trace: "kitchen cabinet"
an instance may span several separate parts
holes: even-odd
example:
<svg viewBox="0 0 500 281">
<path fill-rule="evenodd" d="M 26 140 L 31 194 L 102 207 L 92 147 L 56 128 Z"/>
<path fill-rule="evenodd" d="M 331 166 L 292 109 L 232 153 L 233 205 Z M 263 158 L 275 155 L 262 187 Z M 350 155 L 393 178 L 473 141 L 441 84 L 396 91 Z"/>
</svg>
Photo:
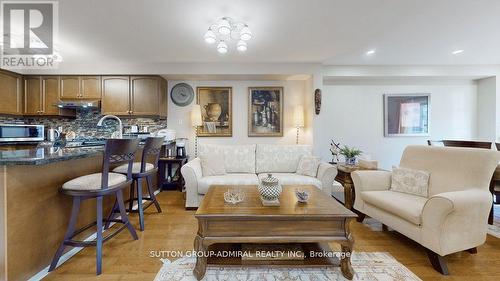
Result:
<svg viewBox="0 0 500 281">
<path fill-rule="evenodd" d="M 166 95 L 167 87 L 166 82 L 163 78 L 156 76 L 102 76 L 102 114 L 109 114 L 125 116 L 151 116 L 166 117 L 168 96 Z"/>
<path fill-rule="evenodd" d="M 60 96 L 60 80 L 59 76 L 26 76 L 24 79 L 25 83 L 24 108 L 24 115 L 36 115 L 59 116 L 75 116 L 75 111 L 68 109 L 61 109 L 56 106 Z"/>
<path fill-rule="evenodd" d="M 160 100 L 159 117 L 162 118 L 166 118 L 168 113 L 168 96 L 169 98 L 168 91 L 168 85 L 166 80 L 164 79 L 159 79 L 161 80 L 160 85 Z"/>
<path fill-rule="evenodd" d="M 101 76 L 61 76 L 60 81 L 61 88 L 60 97 L 62 100 L 87 99 L 101 99 Z"/>
<path fill-rule="evenodd" d="M 24 82 L 25 82 L 24 89 L 25 94 L 24 95 L 24 115 L 40 115 L 41 113 L 42 102 L 41 95 L 42 95 L 41 88 L 41 77 L 37 76 L 31 77 L 25 77 Z"/>
<path fill-rule="evenodd" d="M 121 115 L 130 115 L 130 93 L 129 76 L 102 76 L 102 95 L 101 108 L 102 114 Z"/>
<path fill-rule="evenodd" d="M 159 100 L 160 82 L 159 78 L 155 77 L 139 76 L 133 76 L 130 78 L 131 100 L 131 115 L 159 115 Z"/>
<path fill-rule="evenodd" d="M 22 76 L 13 73 L 1 71 L 0 74 L 0 114 L 22 115 L 23 111 L 23 101 L 22 80 Z"/>
</svg>

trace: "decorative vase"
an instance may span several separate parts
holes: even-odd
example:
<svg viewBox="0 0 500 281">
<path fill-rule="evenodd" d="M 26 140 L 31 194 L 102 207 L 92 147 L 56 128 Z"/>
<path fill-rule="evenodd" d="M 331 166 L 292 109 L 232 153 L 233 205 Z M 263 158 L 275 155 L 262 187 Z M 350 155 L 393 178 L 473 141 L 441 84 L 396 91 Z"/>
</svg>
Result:
<svg viewBox="0 0 500 281">
<path fill-rule="evenodd" d="M 204 106 L 208 119 L 213 122 L 218 121 L 219 118 L 222 112 L 222 110 L 221 106 L 217 103 L 208 103 L 208 104 Z"/>
<path fill-rule="evenodd" d="M 347 158 L 346 156 L 346 164 L 348 165 L 352 165 L 352 166 L 356 165 L 356 157 Z"/>
<path fill-rule="evenodd" d="M 260 184 L 258 187 L 258 189 L 262 198 L 266 201 L 278 201 L 279 198 L 282 192 L 282 187 L 279 183 L 278 179 L 272 176 L 272 174 L 268 174 L 267 178 L 262 179 Z"/>
</svg>

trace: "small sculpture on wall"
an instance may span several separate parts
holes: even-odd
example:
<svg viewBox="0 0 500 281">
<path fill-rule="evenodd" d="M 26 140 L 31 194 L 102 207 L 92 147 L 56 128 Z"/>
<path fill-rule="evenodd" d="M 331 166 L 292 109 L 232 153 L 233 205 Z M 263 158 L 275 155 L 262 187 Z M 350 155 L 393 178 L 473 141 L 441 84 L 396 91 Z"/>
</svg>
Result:
<svg viewBox="0 0 500 281">
<path fill-rule="evenodd" d="M 322 96 L 321 89 L 316 89 L 314 93 L 315 103 L 315 111 L 316 115 L 319 115 L 321 107 L 321 100 Z"/>
</svg>

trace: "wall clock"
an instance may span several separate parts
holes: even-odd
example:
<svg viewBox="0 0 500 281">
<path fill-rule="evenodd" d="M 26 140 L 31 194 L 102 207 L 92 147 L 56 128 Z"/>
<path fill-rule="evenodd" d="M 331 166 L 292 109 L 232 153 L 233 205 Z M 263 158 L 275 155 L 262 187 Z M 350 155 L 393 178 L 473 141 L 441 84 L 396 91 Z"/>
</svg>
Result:
<svg viewBox="0 0 500 281">
<path fill-rule="evenodd" d="M 193 101 L 194 97 L 194 92 L 193 88 L 189 85 L 185 83 L 177 83 L 172 89 L 170 95 L 173 102 L 178 106 L 179 106 L 183 107 L 188 105 Z"/>
</svg>

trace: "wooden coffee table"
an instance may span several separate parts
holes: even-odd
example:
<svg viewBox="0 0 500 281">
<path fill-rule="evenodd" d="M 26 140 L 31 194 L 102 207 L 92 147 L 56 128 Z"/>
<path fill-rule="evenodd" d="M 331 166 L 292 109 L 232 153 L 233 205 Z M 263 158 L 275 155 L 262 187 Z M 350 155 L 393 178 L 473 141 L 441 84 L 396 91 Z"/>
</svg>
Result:
<svg viewBox="0 0 500 281">
<path fill-rule="evenodd" d="M 198 255 L 194 274 L 199 281 L 205 276 L 207 264 L 222 266 L 262 265 L 273 266 L 340 266 L 343 274 L 347 279 L 353 279 L 353 274 L 350 258 L 354 240 L 349 229 L 349 222 L 357 216 L 338 202 L 313 186 L 300 186 L 300 188 L 310 191 L 310 198 L 307 204 L 298 203 L 293 190 L 299 186 L 284 186 L 280 199 L 281 206 L 277 207 L 264 207 L 261 202 L 259 194 L 256 186 L 211 186 L 202 201 L 195 215 L 198 221 L 198 232 L 194 242 L 195 250 L 199 253 L 207 253 L 203 255 Z M 301 245 L 306 259 L 298 260 L 247 261 L 239 257 L 220 257 L 209 255 L 223 249 L 230 250 L 240 250 L 242 244 L 286 244 Z M 223 194 L 229 188 L 242 188 L 245 192 L 246 196 L 243 202 L 233 205 L 224 202 Z M 342 253 L 347 254 L 345 258 L 339 260 L 328 246 L 328 242 L 336 242 L 340 244 Z"/>
</svg>

